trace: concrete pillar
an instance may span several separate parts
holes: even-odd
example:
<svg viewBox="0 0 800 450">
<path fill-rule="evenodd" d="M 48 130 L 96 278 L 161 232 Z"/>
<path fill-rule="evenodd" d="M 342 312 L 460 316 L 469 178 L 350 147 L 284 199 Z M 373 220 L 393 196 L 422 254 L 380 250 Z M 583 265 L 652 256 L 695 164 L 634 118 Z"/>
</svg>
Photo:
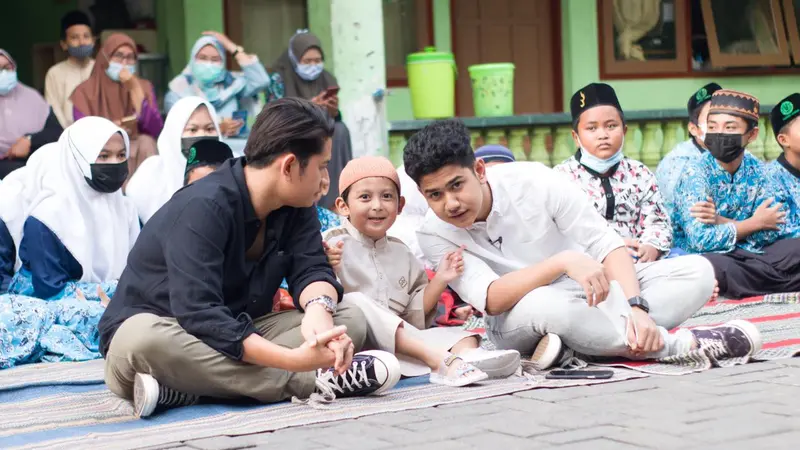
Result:
<svg viewBox="0 0 800 450">
<path fill-rule="evenodd" d="M 334 73 L 340 85 L 339 102 L 344 121 L 350 131 L 354 157 L 366 155 L 389 155 L 388 137 L 388 125 L 386 118 L 383 94 L 386 88 L 386 69 L 383 24 L 382 0 L 310 0 L 309 6 L 327 3 L 330 9 L 330 48 L 326 48 L 326 54 L 335 61 Z M 325 42 L 327 38 L 322 27 L 321 39 Z M 320 26 L 313 27 L 312 21 L 312 31 L 317 32 Z"/>
</svg>

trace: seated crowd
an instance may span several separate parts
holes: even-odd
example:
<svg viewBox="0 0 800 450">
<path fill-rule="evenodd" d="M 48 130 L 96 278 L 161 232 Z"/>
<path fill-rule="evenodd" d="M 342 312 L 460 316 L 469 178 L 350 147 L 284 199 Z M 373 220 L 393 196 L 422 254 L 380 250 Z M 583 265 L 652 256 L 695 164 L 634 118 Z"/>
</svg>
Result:
<svg viewBox="0 0 800 450">
<path fill-rule="evenodd" d="M 265 403 L 381 394 L 405 377 L 430 373 L 430 382 L 459 387 L 516 374 L 523 354 L 537 370 L 573 366 L 601 358 L 662 359 L 703 352 L 715 359 L 749 357 L 762 346 L 758 328 L 743 319 L 705 328 L 677 328 L 711 300 L 800 290 L 800 94 L 789 95 L 770 112 L 770 123 L 784 154 L 767 165 L 745 150 L 758 136 L 758 99 L 711 83 L 692 95 L 688 103 L 690 140 L 675 147 L 654 172 L 623 154 L 627 120 L 614 89 L 595 82 L 575 92 L 570 103 L 575 154 L 552 169 L 535 162 L 517 162 L 507 147 L 489 145 L 473 150 L 469 130 L 457 119 L 433 121 L 408 140 L 400 169 L 383 157 L 350 158 L 350 138 L 339 113 L 335 78 L 325 70 L 320 40 L 305 31 L 292 37 L 285 52 L 270 69 L 220 33 L 208 32 L 195 43 L 188 66 L 169 84 L 166 118 L 162 120 L 151 84 L 136 76 L 137 45 L 126 35 L 111 34 L 95 60 L 91 59 L 94 38 L 86 16 L 71 12 L 63 20 L 62 44 L 70 57 L 48 72 L 46 100 L 16 80 L 15 61 L 0 49 L 0 108 L 29 112 L 10 116 L 0 126 L 0 149 L 6 156 L 0 198 L 0 368 L 41 361 L 73 361 L 105 357 L 107 387 L 118 396 L 132 400 L 137 417 L 166 408 L 242 398 Z M 482 349 L 480 334 L 445 324 L 482 315 L 487 337 L 498 350 Z M 458 298 L 439 321 L 440 305 L 451 291 Z M 228 53 L 243 69 L 239 74 L 224 69 Z"/>
</svg>

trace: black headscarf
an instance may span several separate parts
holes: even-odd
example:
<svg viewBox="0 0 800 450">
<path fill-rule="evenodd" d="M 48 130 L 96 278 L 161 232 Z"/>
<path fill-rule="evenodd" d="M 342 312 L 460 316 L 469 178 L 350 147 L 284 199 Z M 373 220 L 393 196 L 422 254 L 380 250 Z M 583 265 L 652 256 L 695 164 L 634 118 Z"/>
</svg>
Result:
<svg viewBox="0 0 800 450">
<path fill-rule="evenodd" d="M 310 81 L 304 80 L 296 73 L 295 69 L 297 62 L 293 61 L 289 53 L 289 46 L 274 62 L 270 70 L 279 73 L 284 83 L 284 97 L 297 97 L 308 99 L 315 97 L 327 88 L 338 86 L 336 78 L 325 69 L 316 80 Z M 316 48 L 324 55 L 320 40 L 312 33 L 303 32 L 295 35 L 288 41 L 293 54 L 298 62 L 309 49 Z"/>
</svg>

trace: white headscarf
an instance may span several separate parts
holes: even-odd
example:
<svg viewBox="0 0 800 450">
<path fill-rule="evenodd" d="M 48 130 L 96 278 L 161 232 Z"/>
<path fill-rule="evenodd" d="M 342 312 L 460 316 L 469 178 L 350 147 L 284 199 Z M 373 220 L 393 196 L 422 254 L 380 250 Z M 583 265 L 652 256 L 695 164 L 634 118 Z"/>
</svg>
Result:
<svg viewBox="0 0 800 450">
<path fill-rule="evenodd" d="M 59 147 L 57 143 L 51 143 L 43 146 L 33 153 L 29 158 L 26 165 L 9 173 L 0 187 L 0 216 L 6 225 L 15 245 L 17 253 L 17 259 L 14 270 L 19 270 L 20 262 L 18 256 L 24 223 L 29 215 L 31 204 L 42 189 L 42 184 L 49 171 L 57 167 Z"/>
<path fill-rule="evenodd" d="M 126 194 L 133 202 L 143 223 L 145 223 L 171 198 L 173 194 L 183 186 L 186 165 L 187 161 L 181 150 L 181 141 L 184 129 L 190 117 L 200 106 L 205 105 L 208 109 L 218 134 L 219 130 L 216 111 L 210 103 L 199 97 L 192 96 L 183 98 L 174 104 L 167 116 L 163 129 L 158 138 L 157 145 L 159 154 L 148 158 L 142 163 L 129 181 L 126 188 Z"/>
<path fill-rule="evenodd" d="M 118 190 L 112 193 L 99 193 L 88 185 L 86 178 L 92 179 L 91 167 L 109 139 L 116 133 L 120 133 L 123 137 L 127 155 L 130 146 L 127 134 L 107 119 L 96 117 L 86 117 L 77 121 L 63 132 L 58 141 L 57 168 L 43 180 L 41 191 L 31 205 L 30 216 L 35 217 L 50 229 L 60 240 L 82 267 L 83 275 L 80 281 L 91 282 L 101 282 L 119 279 L 140 229 L 136 212 L 132 203 Z"/>
</svg>

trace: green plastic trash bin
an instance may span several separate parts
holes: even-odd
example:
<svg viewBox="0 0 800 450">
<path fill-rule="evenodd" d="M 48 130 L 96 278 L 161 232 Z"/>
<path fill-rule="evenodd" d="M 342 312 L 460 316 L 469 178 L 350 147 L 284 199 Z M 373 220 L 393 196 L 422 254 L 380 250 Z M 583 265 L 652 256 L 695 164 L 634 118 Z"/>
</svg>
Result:
<svg viewBox="0 0 800 450">
<path fill-rule="evenodd" d="M 475 117 L 510 116 L 514 114 L 514 71 L 515 67 L 513 63 L 494 63 L 490 64 L 473 65 L 468 68 L 473 89 L 473 97 Z"/>
<path fill-rule="evenodd" d="M 417 119 L 433 119 L 453 117 L 455 113 L 455 90 L 456 68 L 453 54 L 448 52 L 438 52 L 432 47 L 427 47 L 423 52 L 408 54 L 407 59 L 408 82 L 411 95 L 413 115 Z"/>
</svg>

